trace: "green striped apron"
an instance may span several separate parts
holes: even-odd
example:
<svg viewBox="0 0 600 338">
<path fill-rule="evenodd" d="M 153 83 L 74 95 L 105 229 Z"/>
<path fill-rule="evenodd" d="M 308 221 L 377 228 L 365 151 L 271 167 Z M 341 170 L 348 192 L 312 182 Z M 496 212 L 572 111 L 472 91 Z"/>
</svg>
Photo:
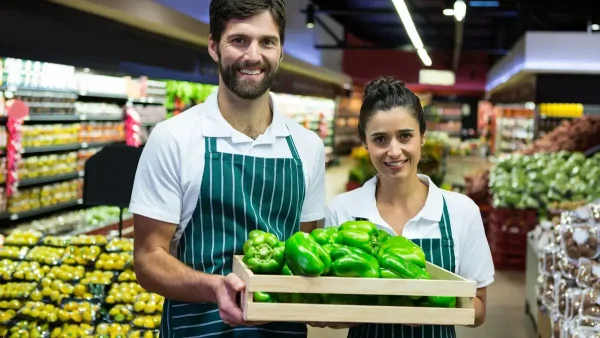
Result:
<svg viewBox="0 0 600 338">
<path fill-rule="evenodd" d="M 301 160 L 291 136 L 287 136 L 286 140 L 292 155 L 292 158 L 262 158 L 217 152 L 217 138 L 205 137 L 206 150 L 204 172 L 198 202 L 191 218 L 182 235 L 178 248 L 178 258 L 189 267 L 210 274 L 228 275 L 232 270 L 232 257 L 236 254 L 242 254 L 243 245 L 250 231 L 258 229 L 275 234 L 281 240 L 285 240 L 300 229 L 300 215 L 305 196 L 305 183 Z M 295 323 L 272 323 L 256 327 L 232 327 L 223 323 L 220 317 L 217 305 L 212 303 L 187 303 L 166 299 L 164 306 L 161 327 L 161 337 L 170 338 L 213 337 L 226 338 L 307 337 L 307 328 L 305 324 Z"/>
<path fill-rule="evenodd" d="M 456 334 L 454 326 L 426 325 L 418 327 L 412 327 L 403 325 L 383 324 L 363 324 L 349 330 L 348 338 L 451 338 L 455 338 Z M 444 198 L 442 219 L 439 223 L 441 238 L 434 239 L 428 238 L 411 240 L 423 248 L 427 261 L 439 266 L 451 272 L 455 272 L 456 268 L 453 236 L 447 206 Z"/>
</svg>

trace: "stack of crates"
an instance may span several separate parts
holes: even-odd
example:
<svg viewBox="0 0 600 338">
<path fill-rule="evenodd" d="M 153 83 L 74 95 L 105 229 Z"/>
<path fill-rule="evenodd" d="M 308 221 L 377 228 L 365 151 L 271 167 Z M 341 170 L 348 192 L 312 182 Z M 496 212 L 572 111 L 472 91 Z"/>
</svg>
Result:
<svg viewBox="0 0 600 338">
<path fill-rule="evenodd" d="M 524 270 L 526 265 L 527 241 L 527 235 L 538 223 L 538 216 L 536 210 L 529 209 L 523 210 L 504 208 L 491 208 L 486 232 L 496 270 Z"/>
</svg>

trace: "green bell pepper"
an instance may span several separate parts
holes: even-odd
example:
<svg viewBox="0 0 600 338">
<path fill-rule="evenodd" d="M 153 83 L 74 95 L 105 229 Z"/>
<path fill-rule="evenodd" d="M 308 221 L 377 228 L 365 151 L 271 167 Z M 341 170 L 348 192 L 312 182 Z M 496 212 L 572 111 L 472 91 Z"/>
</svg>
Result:
<svg viewBox="0 0 600 338">
<path fill-rule="evenodd" d="M 381 295 L 378 299 L 378 304 L 384 306 L 395 306 L 410 307 L 415 306 L 415 302 L 410 298 L 405 296 Z"/>
<path fill-rule="evenodd" d="M 355 247 L 340 245 L 334 245 L 330 253 L 332 262 L 332 275 L 339 277 L 351 277 L 374 278 L 379 278 L 379 263 L 376 258 L 372 256 L 360 249 Z"/>
<path fill-rule="evenodd" d="M 259 274 L 273 274 L 279 272 L 285 263 L 285 244 L 279 241 L 276 235 L 259 230 L 254 230 L 249 233 L 248 237 L 249 239 L 244 243 L 243 248 L 244 256 L 243 261 L 252 272 Z"/>
<path fill-rule="evenodd" d="M 368 301 L 364 295 L 356 295 L 334 294 L 327 294 L 322 296 L 323 304 L 353 305 L 367 305 Z"/>
<path fill-rule="evenodd" d="M 318 228 L 313 230 L 310 235 L 312 236 L 319 245 L 324 246 L 334 244 L 343 244 L 343 240 L 339 235 L 337 227 L 329 227 L 325 228 Z"/>
<path fill-rule="evenodd" d="M 422 248 L 410 240 L 402 236 L 396 236 L 388 238 L 384 241 L 378 254 L 380 256 L 386 253 L 395 253 L 407 260 L 418 266 L 422 268 L 426 268 L 426 258 Z"/>
<path fill-rule="evenodd" d="M 287 276 L 293 276 L 293 275 L 286 261 L 284 264 L 284 265 L 281 270 L 281 274 Z"/>
<path fill-rule="evenodd" d="M 426 270 L 405 259 L 401 256 L 395 253 L 391 252 L 392 253 L 385 253 L 380 256 L 379 261 L 380 265 L 384 268 L 397 275 L 401 278 L 408 279 L 430 279 L 430 277 Z"/>
<path fill-rule="evenodd" d="M 429 296 L 425 298 L 421 306 L 427 307 L 448 308 L 456 308 L 456 304 L 457 302 L 456 297 L 442 296 Z"/>
<path fill-rule="evenodd" d="M 268 303 L 273 303 L 277 301 L 268 293 L 262 292 L 254 292 L 253 294 L 253 298 L 255 302 Z"/>
<path fill-rule="evenodd" d="M 378 229 L 376 225 L 368 221 L 348 221 L 339 226 L 339 235 L 342 239 L 343 244 L 349 246 L 359 248 L 371 255 L 375 255 L 379 252 L 381 243 L 386 241 L 391 236 L 384 231 Z"/>
<path fill-rule="evenodd" d="M 327 251 L 316 242 L 310 235 L 303 232 L 295 232 L 285 243 L 285 251 L 287 264 L 292 275 L 315 277 L 329 273 L 331 266 L 331 259 Z"/>
</svg>

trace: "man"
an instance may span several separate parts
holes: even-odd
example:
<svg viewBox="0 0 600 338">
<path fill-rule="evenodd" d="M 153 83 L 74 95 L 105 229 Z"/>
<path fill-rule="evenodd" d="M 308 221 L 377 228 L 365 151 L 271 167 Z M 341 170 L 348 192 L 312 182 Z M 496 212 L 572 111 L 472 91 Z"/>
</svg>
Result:
<svg viewBox="0 0 600 338">
<path fill-rule="evenodd" d="M 244 282 L 232 273 L 232 255 L 242 253 L 242 247 L 250 230 L 259 229 L 273 233 L 283 241 L 299 230 L 310 232 L 325 216 L 324 147 L 322 141 L 313 133 L 283 115 L 271 99 L 269 91 L 282 58 L 286 15 L 284 0 L 212 0 L 210 6 L 210 33 L 208 51 L 219 67 L 219 89 L 203 103 L 157 125 L 151 134 L 138 165 L 130 208 L 135 215 L 135 269 L 139 283 L 146 289 L 166 297 L 161 326 L 161 337 L 306 337 L 306 325 L 298 323 L 249 323 L 244 321 L 236 298 L 245 288 Z"/>
</svg>

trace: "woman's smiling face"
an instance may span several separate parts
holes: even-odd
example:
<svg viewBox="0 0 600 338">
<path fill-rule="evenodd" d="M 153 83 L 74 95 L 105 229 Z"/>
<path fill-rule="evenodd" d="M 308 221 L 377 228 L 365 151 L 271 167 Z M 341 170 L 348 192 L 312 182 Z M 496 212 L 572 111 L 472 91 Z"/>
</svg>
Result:
<svg viewBox="0 0 600 338">
<path fill-rule="evenodd" d="M 365 142 L 373 164 L 382 178 L 397 179 L 404 179 L 417 174 L 417 167 L 421 157 L 421 147 L 425 136 L 420 134 L 419 121 L 404 107 L 396 107 L 386 111 L 376 111 L 369 119 L 365 129 Z"/>
</svg>

